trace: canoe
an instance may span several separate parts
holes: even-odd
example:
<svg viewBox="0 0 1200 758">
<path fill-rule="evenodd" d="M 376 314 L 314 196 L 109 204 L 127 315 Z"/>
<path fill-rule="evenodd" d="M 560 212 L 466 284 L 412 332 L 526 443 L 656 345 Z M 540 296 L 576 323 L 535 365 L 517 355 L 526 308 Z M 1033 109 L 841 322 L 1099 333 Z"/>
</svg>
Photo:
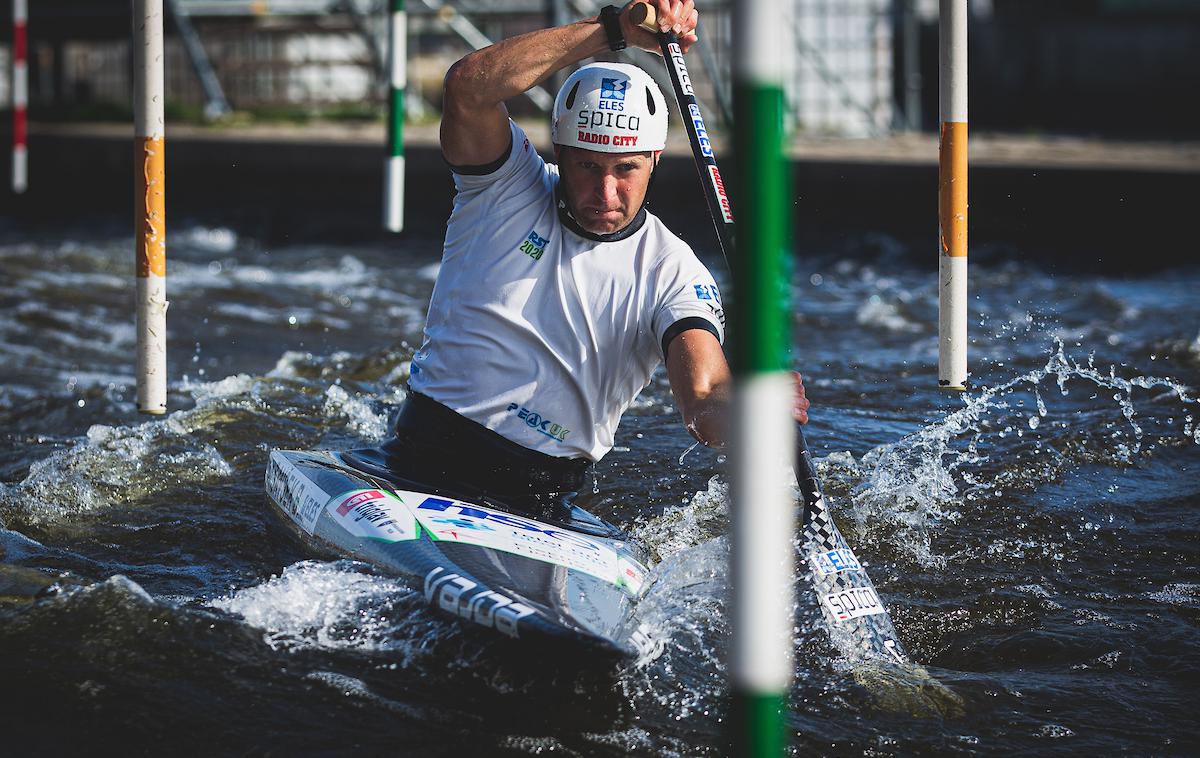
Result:
<svg viewBox="0 0 1200 758">
<path fill-rule="evenodd" d="M 276 451 L 271 452 L 266 477 L 267 497 L 308 544 L 368 563 L 382 572 L 414 579 L 428 604 L 441 613 L 500 635 L 625 659 L 653 657 L 662 648 L 643 625 L 636 622 L 632 611 L 648 586 L 645 552 L 616 527 L 567 502 L 529 514 L 477 494 L 470 500 L 399 477 L 383 467 L 377 451 Z"/>
</svg>

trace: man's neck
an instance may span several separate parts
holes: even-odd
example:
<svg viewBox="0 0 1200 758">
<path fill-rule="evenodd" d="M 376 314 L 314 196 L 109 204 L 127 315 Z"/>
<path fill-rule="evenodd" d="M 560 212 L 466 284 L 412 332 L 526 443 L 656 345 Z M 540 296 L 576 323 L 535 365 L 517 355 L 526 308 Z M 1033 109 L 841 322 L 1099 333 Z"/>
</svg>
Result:
<svg viewBox="0 0 1200 758">
<path fill-rule="evenodd" d="M 561 223 L 577 235 L 586 239 L 601 242 L 613 242 L 625 239 L 637 233 L 644 226 L 648 212 L 644 203 L 630 223 L 620 230 L 610 233 L 596 233 L 588 230 L 582 226 L 571 210 L 561 178 L 556 185 L 554 194 L 556 207 Z"/>
</svg>

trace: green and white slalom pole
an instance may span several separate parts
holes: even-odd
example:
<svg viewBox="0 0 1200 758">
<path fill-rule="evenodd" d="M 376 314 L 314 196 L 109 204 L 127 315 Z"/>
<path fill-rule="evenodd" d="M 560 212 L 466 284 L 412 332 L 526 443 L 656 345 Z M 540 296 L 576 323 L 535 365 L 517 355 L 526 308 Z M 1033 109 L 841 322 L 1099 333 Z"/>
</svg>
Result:
<svg viewBox="0 0 1200 758">
<path fill-rule="evenodd" d="M 795 500 L 787 468 L 798 430 L 792 419 L 794 385 L 787 364 L 789 333 L 787 255 L 789 196 L 783 153 L 783 90 L 782 53 L 785 48 L 778 5 L 768 0 L 742 0 L 733 4 L 734 150 L 739 159 L 735 190 L 741 222 L 735 258 L 732 320 L 738 335 L 730 358 L 735 379 L 735 405 L 732 561 L 731 569 L 734 634 L 731 667 L 734 702 L 734 752 L 747 756 L 782 756 L 786 749 L 785 700 L 793 670 Z"/>
<path fill-rule="evenodd" d="M 406 70 L 407 54 L 407 30 L 404 0 L 391 0 L 389 26 L 389 61 L 390 81 L 388 123 L 388 154 L 385 169 L 384 226 L 387 231 L 398 232 L 403 230 L 404 208 L 405 162 L 403 136 L 405 91 L 407 82 Z"/>
<path fill-rule="evenodd" d="M 793 670 L 794 584 L 797 523 L 788 465 L 792 464 L 804 504 L 800 543 L 813 596 L 836 648 L 854 664 L 905 664 L 907 660 L 889 616 L 866 573 L 843 538 L 825 504 L 803 432 L 792 420 L 794 382 L 787 368 L 789 329 L 787 254 L 790 191 L 783 151 L 783 79 L 779 52 L 785 49 L 777 13 L 766 0 L 741 0 L 734 13 L 735 143 L 741 162 L 737 187 L 742 225 L 733 259 L 733 213 L 675 34 L 658 30 L 652 7 L 641 3 L 630 10 L 633 22 L 657 33 L 720 243 L 734 276 L 733 323 L 738 330 L 731 361 L 736 379 L 731 569 L 733 714 L 731 720 L 734 754 L 742 756 L 781 756 L 786 748 L 785 699 Z"/>
<path fill-rule="evenodd" d="M 798 431 L 792 419 L 794 384 L 786 365 L 788 346 L 788 283 L 786 263 L 789 209 L 782 149 L 783 93 L 779 56 L 783 46 L 778 10 L 765 0 L 746 0 L 735 6 L 735 148 L 740 159 L 737 188 L 741 226 L 733 258 L 734 217 L 680 47 L 673 33 L 658 30 L 651 6 L 639 4 L 631 20 L 657 33 L 721 245 L 733 273 L 732 322 L 738 333 L 731 361 L 735 377 L 735 425 L 731 440 L 735 463 L 733 482 L 731 568 L 732 643 L 730 667 L 733 694 L 732 743 L 734 755 L 778 758 L 786 750 L 785 701 L 793 668 L 795 502 L 789 471 Z"/>
</svg>

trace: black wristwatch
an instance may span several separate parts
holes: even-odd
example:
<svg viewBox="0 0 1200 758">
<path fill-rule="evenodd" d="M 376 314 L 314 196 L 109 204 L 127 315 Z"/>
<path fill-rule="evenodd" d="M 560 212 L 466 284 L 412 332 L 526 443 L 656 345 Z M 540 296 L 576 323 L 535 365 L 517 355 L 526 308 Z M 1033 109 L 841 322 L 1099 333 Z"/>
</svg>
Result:
<svg viewBox="0 0 1200 758">
<path fill-rule="evenodd" d="M 620 9 L 614 5 L 609 5 L 602 8 L 599 15 L 599 21 L 605 31 L 611 51 L 620 51 L 626 49 L 627 45 L 620 23 Z"/>
</svg>

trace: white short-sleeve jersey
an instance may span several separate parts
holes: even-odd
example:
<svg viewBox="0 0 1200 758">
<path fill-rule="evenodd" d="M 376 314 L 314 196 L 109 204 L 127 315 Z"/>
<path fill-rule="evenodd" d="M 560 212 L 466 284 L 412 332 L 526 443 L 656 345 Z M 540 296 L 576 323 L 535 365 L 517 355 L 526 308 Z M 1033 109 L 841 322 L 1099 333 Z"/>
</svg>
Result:
<svg viewBox="0 0 1200 758">
<path fill-rule="evenodd" d="M 412 361 L 410 387 L 520 445 L 558 457 L 599 459 L 611 449 L 619 420 L 663 359 L 662 339 L 677 322 L 691 318 L 723 339 L 721 296 L 710 273 L 686 244 L 649 213 L 638 231 L 616 241 L 599 242 L 582 236 L 560 222 L 555 200 L 558 167 L 544 163 L 519 127 L 512 123 L 512 150 L 500 166 L 486 175 L 455 173 L 457 195 L 447 229 L 441 266 L 431 300 L 423 343 Z"/>
</svg>

